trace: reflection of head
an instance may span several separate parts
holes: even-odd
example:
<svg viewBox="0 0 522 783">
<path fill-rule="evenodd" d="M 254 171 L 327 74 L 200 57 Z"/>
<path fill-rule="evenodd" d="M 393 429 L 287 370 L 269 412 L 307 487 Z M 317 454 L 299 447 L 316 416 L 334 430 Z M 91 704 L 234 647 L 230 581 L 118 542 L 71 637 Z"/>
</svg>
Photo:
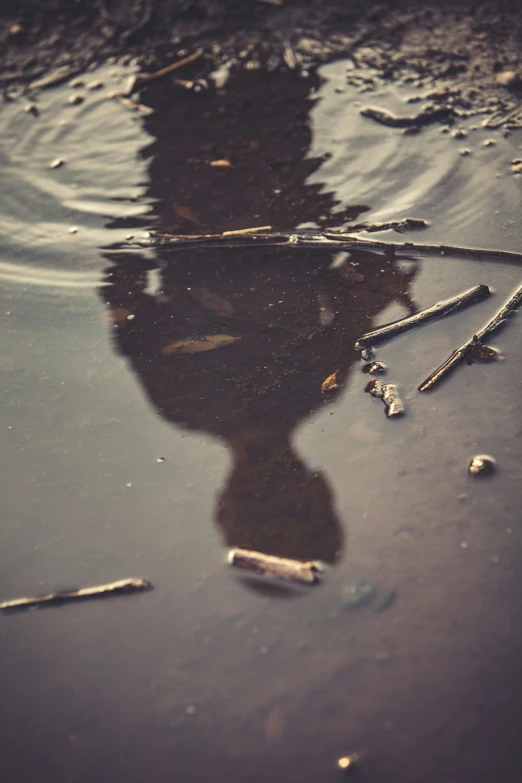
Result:
<svg viewBox="0 0 522 783">
<path fill-rule="evenodd" d="M 335 561 L 342 547 L 341 530 L 325 478 L 307 467 L 291 448 L 293 430 L 325 402 L 320 383 L 336 370 L 341 386 L 357 356 L 352 346 L 384 306 L 405 296 L 411 276 L 398 271 L 393 261 L 365 252 L 351 258 L 359 267 L 330 268 L 331 257 L 322 253 L 281 249 L 199 250 L 171 254 L 160 251 L 162 266 L 155 294 L 147 289 L 149 262 L 127 253 L 113 254 L 103 296 L 110 310 L 118 350 L 127 356 L 151 403 L 169 422 L 225 439 L 233 452 L 235 464 L 218 501 L 217 518 L 227 544 L 284 556 Z M 151 156 L 149 196 L 154 200 L 158 224 L 185 231 L 220 230 L 268 224 L 278 228 L 292 228 L 305 221 L 339 223 L 365 210 L 358 206 L 333 219 L 334 197 L 305 182 L 320 161 L 305 158 L 310 142 L 308 84 L 290 74 L 232 77 L 227 93 L 172 97 L 172 85 L 153 84 L 145 102 L 158 110 L 146 120 L 147 130 L 158 139 L 149 150 Z M 213 158 L 229 159 L 235 166 L 221 169 L 208 165 Z"/>
</svg>

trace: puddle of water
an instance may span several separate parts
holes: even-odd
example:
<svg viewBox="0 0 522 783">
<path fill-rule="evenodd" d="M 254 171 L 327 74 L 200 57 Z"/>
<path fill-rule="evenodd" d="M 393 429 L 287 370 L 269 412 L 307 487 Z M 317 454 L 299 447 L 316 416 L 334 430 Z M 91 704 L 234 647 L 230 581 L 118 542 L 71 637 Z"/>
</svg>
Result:
<svg viewBox="0 0 522 783">
<path fill-rule="evenodd" d="M 518 156 L 522 136 L 496 137 L 495 147 L 482 146 L 491 133 L 476 129 L 462 143 L 432 127 L 411 138 L 360 117 L 361 95 L 345 86 L 342 61 L 306 80 L 287 75 L 232 74 L 222 93 L 188 94 L 167 83 L 153 84 L 141 100 L 156 111 L 144 118 L 106 96 L 125 82 L 129 70 L 108 66 L 88 78 L 104 81 L 103 91 L 80 90 L 85 102 L 71 107 L 69 86 L 42 92 L 38 118 L 26 113 L 18 101 L 3 108 L 2 158 L 7 183 L 2 192 L 2 426 L 5 469 L 0 585 L 6 597 L 100 583 L 131 575 L 149 577 L 158 589 L 142 596 L 6 618 L 1 624 L 3 689 L 12 720 L 4 735 L 6 764 L 17 780 L 34 780 L 43 767 L 55 780 L 90 781 L 101 773 L 140 782 L 153 766 L 156 780 L 200 781 L 211 771 L 218 780 L 335 780 L 337 757 L 360 753 L 362 780 L 438 781 L 443 768 L 455 779 L 511 780 L 519 755 L 512 688 L 518 613 L 520 411 L 516 393 L 521 372 L 519 316 L 495 340 L 507 361 L 461 368 L 433 394 L 418 395 L 416 385 L 487 320 L 521 279 L 516 265 L 443 258 L 391 260 L 367 251 L 345 256 L 277 249 L 139 253 L 125 247 L 126 238 L 157 226 L 190 233 L 270 224 L 275 228 L 420 217 L 431 221 L 423 239 L 513 249 L 520 247 L 520 179 L 511 175 L 510 160 Z M 458 315 L 416 330 L 377 350 L 408 406 L 404 420 L 388 421 L 381 402 L 367 395 L 355 342 L 364 331 L 481 282 L 495 287 L 495 297 Z M 321 559 L 329 565 L 324 585 L 308 593 L 262 590 L 259 583 L 235 577 L 224 562 L 230 545 L 293 557 Z M 398 596 L 386 611 L 343 609 L 343 597 L 359 579 Z M 490 481 L 473 481 L 465 471 L 471 455 L 487 452 L 498 458 L 499 471 Z M 393 87 L 370 101 L 399 112 L 404 93 Z M 204 338 L 222 344 L 213 350 L 176 353 Z M 321 382 L 337 369 L 340 386 L 326 399 Z M 224 158 L 234 164 L 228 169 L 209 165 Z"/>
</svg>

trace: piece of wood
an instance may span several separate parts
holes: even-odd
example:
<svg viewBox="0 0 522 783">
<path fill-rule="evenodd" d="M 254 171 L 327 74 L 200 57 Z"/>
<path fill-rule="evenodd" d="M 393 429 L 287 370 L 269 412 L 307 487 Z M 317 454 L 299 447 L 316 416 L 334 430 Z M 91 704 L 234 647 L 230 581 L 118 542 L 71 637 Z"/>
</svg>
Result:
<svg viewBox="0 0 522 783">
<path fill-rule="evenodd" d="M 470 305 L 481 301 L 491 295 L 491 291 L 487 285 L 480 284 L 452 298 L 438 302 L 431 306 L 413 315 L 365 334 L 357 341 L 355 347 L 360 349 L 377 346 L 418 326 L 450 314 Z"/>
<path fill-rule="evenodd" d="M 522 262 L 522 253 L 493 249 L 486 249 L 456 246 L 406 242 L 396 243 L 362 239 L 353 236 L 348 233 L 299 231 L 295 232 L 257 233 L 250 232 L 232 235 L 219 234 L 179 235 L 164 235 L 152 233 L 150 239 L 126 244 L 126 247 L 154 248 L 171 251 L 204 248 L 283 247 L 297 249 L 308 249 L 341 250 L 345 251 L 356 250 L 378 252 L 393 256 L 399 253 L 407 255 L 418 254 L 443 256 L 449 255 L 473 258 L 479 260 L 485 259 Z"/>
<path fill-rule="evenodd" d="M 503 325 L 509 315 L 518 309 L 522 302 L 522 284 L 512 295 L 492 319 L 478 332 L 474 335 L 465 343 L 453 352 L 450 357 L 427 378 L 417 389 L 421 392 L 426 391 L 433 388 L 438 383 L 445 378 L 477 348 L 480 347 L 484 340 L 487 338 Z"/>
<path fill-rule="evenodd" d="M 260 552 L 238 548 L 234 548 L 229 551 L 228 560 L 231 565 L 261 575 L 298 583 L 311 585 L 319 581 L 320 575 L 324 569 L 320 561 L 303 561 L 269 555 Z"/>
<path fill-rule="evenodd" d="M 53 593 L 42 596 L 16 599 L 0 603 L 0 611 L 9 612 L 45 606 L 58 605 L 69 602 L 94 598 L 108 597 L 112 595 L 133 593 L 152 589 L 153 585 L 149 580 L 141 578 L 128 578 L 107 584 L 71 591 Z"/>
</svg>

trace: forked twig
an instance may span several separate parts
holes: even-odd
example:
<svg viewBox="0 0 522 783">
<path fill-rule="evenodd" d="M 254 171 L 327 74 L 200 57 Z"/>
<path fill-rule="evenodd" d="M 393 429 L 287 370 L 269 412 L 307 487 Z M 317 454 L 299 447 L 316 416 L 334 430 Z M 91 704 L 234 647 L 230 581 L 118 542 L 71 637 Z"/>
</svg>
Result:
<svg viewBox="0 0 522 783">
<path fill-rule="evenodd" d="M 463 361 L 471 354 L 477 346 L 480 346 L 483 340 L 488 337 L 500 327 L 511 313 L 518 309 L 522 302 L 522 284 L 507 301 L 494 317 L 478 332 L 458 349 L 436 370 L 417 388 L 422 392 L 432 388 L 439 382 L 446 377 Z"/>
</svg>

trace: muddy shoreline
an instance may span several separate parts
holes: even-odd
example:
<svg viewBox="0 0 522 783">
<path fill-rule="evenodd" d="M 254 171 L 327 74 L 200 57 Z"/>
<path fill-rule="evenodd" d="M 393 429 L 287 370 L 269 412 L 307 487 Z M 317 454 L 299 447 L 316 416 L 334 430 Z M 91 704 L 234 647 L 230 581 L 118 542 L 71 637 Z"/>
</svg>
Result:
<svg viewBox="0 0 522 783">
<path fill-rule="evenodd" d="M 522 20 L 517 2 L 403 2 L 343 3 L 338 0 L 325 4 L 319 0 L 287 2 L 276 5 L 264 0 L 249 3 L 208 0 L 144 0 L 133 5 L 105 0 L 95 3 L 56 0 L 50 3 L 24 2 L 2 12 L 0 30 L 0 84 L 5 100 L 15 97 L 19 88 L 37 88 L 55 85 L 109 58 L 137 58 L 143 70 L 155 70 L 200 47 L 204 53 L 190 77 L 202 75 L 227 62 L 251 70 L 292 70 L 305 75 L 317 65 L 339 57 L 350 57 L 355 65 L 352 82 L 364 94 L 392 81 L 426 85 L 432 90 L 450 90 L 455 105 L 468 112 L 487 109 L 500 115 L 499 124 L 505 124 L 521 105 L 522 89 Z"/>
</svg>

